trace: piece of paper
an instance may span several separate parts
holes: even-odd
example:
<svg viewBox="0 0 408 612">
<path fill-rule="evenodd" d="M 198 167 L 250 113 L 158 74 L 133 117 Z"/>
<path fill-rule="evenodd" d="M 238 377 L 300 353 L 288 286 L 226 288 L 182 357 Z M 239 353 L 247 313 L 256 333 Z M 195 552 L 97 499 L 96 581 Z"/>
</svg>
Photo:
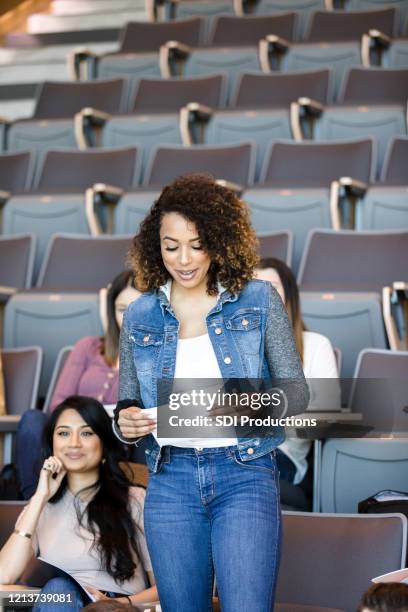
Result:
<svg viewBox="0 0 408 612">
<path fill-rule="evenodd" d="M 373 578 L 372 581 L 374 583 L 386 583 L 395 582 L 408 584 L 408 568 L 402 569 L 387 573 L 383 575 Z"/>
</svg>

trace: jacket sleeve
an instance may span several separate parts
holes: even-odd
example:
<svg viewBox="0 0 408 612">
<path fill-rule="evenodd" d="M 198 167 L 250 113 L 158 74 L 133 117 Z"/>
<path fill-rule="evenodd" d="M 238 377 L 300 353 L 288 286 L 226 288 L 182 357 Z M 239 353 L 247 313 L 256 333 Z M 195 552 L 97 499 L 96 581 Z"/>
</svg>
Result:
<svg viewBox="0 0 408 612">
<path fill-rule="evenodd" d="M 297 350 L 292 327 L 285 308 L 276 290 L 271 286 L 267 288 L 270 292 L 269 309 L 266 326 L 265 337 L 265 354 L 268 364 L 273 384 L 283 389 L 287 399 L 288 408 L 285 416 L 290 417 L 305 411 L 309 401 L 309 390 L 304 375 L 300 357 Z"/>
<path fill-rule="evenodd" d="M 114 413 L 113 430 L 116 436 L 123 442 L 130 444 L 136 443 L 141 438 L 127 438 L 123 437 L 117 424 L 120 410 L 132 406 L 143 407 L 140 396 L 140 388 L 133 356 L 132 345 L 130 337 L 130 330 L 127 318 L 127 312 L 125 312 L 120 335 L 119 348 L 119 398 Z"/>
</svg>

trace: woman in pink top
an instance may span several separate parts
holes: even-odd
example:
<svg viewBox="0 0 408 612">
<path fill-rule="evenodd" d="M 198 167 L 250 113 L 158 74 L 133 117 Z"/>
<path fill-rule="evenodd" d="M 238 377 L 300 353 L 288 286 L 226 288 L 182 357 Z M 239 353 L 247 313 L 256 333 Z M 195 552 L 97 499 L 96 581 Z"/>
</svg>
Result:
<svg viewBox="0 0 408 612">
<path fill-rule="evenodd" d="M 118 275 L 108 287 L 106 292 L 105 323 L 106 332 L 104 337 L 85 337 L 78 341 L 73 348 L 59 376 L 49 407 L 49 412 L 54 410 L 56 406 L 70 396 L 77 395 L 92 397 L 103 404 L 116 404 L 118 396 L 118 380 L 119 376 L 118 361 L 119 336 L 124 312 L 129 304 L 141 295 L 133 286 L 133 273 L 127 270 Z M 25 412 L 19 424 L 16 438 L 17 450 L 17 468 L 19 476 L 21 493 L 25 499 L 29 499 L 35 491 L 40 469 L 39 460 L 40 442 L 45 425 L 46 417 L 44 413 L 38 410 L 30 410 Z"/>
<path fill-rule="evenodd" d="M 78 341 L 70 354 L 60 375 L 50 402 L 49 410 L 51 411 L 68 396 L 77 394 L 92 397 L 104 404 L 116 404 L 118 395 L 118 360 L 119 336 L 124 312 L 129 304 L 138 298 L 140 294 L 132 285 L 132 271 L 124 271 L 116 277 L 108 288 L 106 298 L 106 314 L 107 322 L 105 336 L 101 338 L 95 337 L 85 337 Z"/>
</svg>

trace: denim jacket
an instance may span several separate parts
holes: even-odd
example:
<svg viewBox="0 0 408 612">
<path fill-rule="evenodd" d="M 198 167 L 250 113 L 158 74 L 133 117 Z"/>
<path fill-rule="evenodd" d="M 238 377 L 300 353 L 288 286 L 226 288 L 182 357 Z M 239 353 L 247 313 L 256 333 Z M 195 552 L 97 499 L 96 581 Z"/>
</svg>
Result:
<svg viewBox="0 0 408 612">
<path fill-rule="evenodd" d="M 246 284 L 238 296 L 225 290 L 221 293 L 215 306 L 208 314 L 206 320 L 208 332 L 223 379 L 243 378 L 254 379 L 291 379 L 290 411 L 286 416 L 302 413 L 307 407 L 309 394 L 287 313 L 278 294 L 268 281 L 252 280 Z M 120 341 L 119 401 L 115 413 L 115 424 L 122 408 L 133 405 L 148 408 L 157 406 L 157 379 L 174 379 L 179 323 L 164 292 L 160 290 L 156 292 L 146 293 L 128 307 L 123 322 Z M 238 438 L 238 452 L 243 461 L 254 459 L 274 450 L 284 439 L 284 429 L 278 426 L 268 437 Z M 146 455 L 147 464 L 151 471 L 157 471 L 162 451 L 154 436 L 149 434 Z M 113 429 L 122 441 L 133 444 L 138 441 L 122 438 L 116 424 Z"/>
</svg>

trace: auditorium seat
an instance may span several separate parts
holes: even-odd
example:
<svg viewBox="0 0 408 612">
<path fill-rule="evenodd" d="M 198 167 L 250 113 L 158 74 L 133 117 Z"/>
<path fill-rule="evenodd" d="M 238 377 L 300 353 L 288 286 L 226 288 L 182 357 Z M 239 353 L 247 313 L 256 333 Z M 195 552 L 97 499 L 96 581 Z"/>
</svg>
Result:
<svg viewBox="0 0 408 612">
<path fill-rule="evenodd" d="M 83 62 L 88 65 L 93 78 L 103 79 L 118 78 L 126 78 L 130 81 L 129 94 L 131 98 L 134 94 L 134 89 L 141 78 L 161 78 L 162 74 L 159 61 L 159 47 L 170 40 L 176 40 L 183 44 L 198 47 L 202 44 L 204 22 L 199 17 L 176 22 L 155 23 L 133 22 L 128 23 L 122 33 L 118 52 L 102 55 L 88 54 L 80 50 L 75 57 L 74 61 L 78 75 L 81 71 L 80 67 Z"/>
<path fill-rule="evenodd" d="M 124 269 L 126 256 L 131 244 L 131 236 L 88 236 L 69 234 L 54 234 L 49 241 L 37 282 L 37 287 L 50 291 L 96 291 L 108 285 L 114 277 Z"/>
<path fill-rule="evenodd" d="M 141 79 L 136 88 L 135 95 L 130 107 L 130 112 L 149 114 L 160 112 L 178 112 L 181 107 L 190 102 L 194 102 L 216 108 L 225 106 L 226 78 L 221 74 L 195 78 Z"/>
<path fill-rule="evenodd" d="M 15 526 L 17 520 L 24 508 L 26 501 L 10 501 L 0 500 L 0 547 L 4 546 Z"/>
<path fill-rule="evenodd" d="M 49 406 L 58 380 L 66 361 L 72 350 L 73 346 L 66 346 L 61 348 L 56 359 L 45 399 L 42 410 L 45 414 L 48 412 Z"/>
<path fill-rule="evenodd" d="M 244 73 L 237 79 L 237 85 L 230 102 L 230 106 L 234 108 L 240 108 L 257 109 L 289 106 L 294 101 L 301 97 L 308 97 L 324 104 L 328 103 L 332 98 L 332 75 L 328 69 L 293 73 L 280 73 L 276 72 L 267 74 L 255 73 Z"/>
<path fill-rule="evenodd" d="M 32 184 L 32 177 L 34 168 L 33 159 L 30 152 L 9 153 L 0 154 L 0 193 L 0 198 L 4 201 L 7 197 L 7 193 L 21 193 L 30 189 Z"/>
<path fill-rule="evenodd" d="M 289 231 L 276 231 L 274 232 L 259 232 L 257 235 L 259 242 L 259 254 L 261 258 L 268 258 L 272 257 L 280 259 L 285 262 L 290 267 L 292 263 L 293 247 L 293 234 Z"/>
<path fill-rule="evenodd" d="M 407 432 L 408 419 L 406 411 L 408 392 L 408 352 L 366 348 L 359 353 L 354 375 L 350 398 L 349 407 L 352 412 L 361 413 L 363 418 L 363 424 L 373 428 L 371 434 L 376 433 L 375 437 L 386 436 L 392 434 L 396 436 L 400 435 L 404 436 Z"/>
<path fill-rule="evenodd" d="M 20 348 L 10 348 L 1 350 L 1 356 L 5 388 L 7 415 L 21 415 L 27 410 L 37 408 L 38 392 L 43 355 L 42 349 L 38 346 L 27 346 Z"/>
<path fill-rule="evenodd" d="M 63 346 L 72 345 L 83 336 L 102 336 L 103 332 L 99 314 L 99 302 L 97 293 L 52 293 L 42 292 L 20 292 L 12 297 L 5 307 L 3 336 L 5 349 L 26 347 L 31 345 L 40 346 L 44 354 L 44 359 L 39 390 L 39 396 L 45 397 L 53 367 L 59 351 Z"/>
<path fill-rule="evenodd" d="M 55 233 L 64 231 L 76 234 L 83 234 L 87 235 L 95 233 L 96 221 L 94 210 L 87 201 L 84 194 L 51 194 L 47 195 L 27 195 L 10 197 L 5 206 L 3 213 L 3 232 L 14 236 L 22 233 L 31 232 L 35 235 L 36 244 L 33 271 L 34 280 L 37 278 L 50 236 Z"/>
<path fill-rule="evenodd" d="M 289 108 L 252 110 L 225 110 L 217 111 L 194 104 L 190 104 L 182 109 L 180 115 L 180 122 L 185 145 L 193 144 L 198 145 L 203 144 L 212 146 L 217 145 L 225 145 L 243 142 L 249 140 L 254 140 L 257 146 L 256 165 L 256 180 L 259 180 L 262 166 L 267 150 L 275 141 L 284 140 L 290 140 L 292 136 L 290 120 Z"/>
<path fill-rule="evenodd" d="M 298 40 L 302 39 L 308 28 L 310 17 L 313 11 L 326 8 L 326 4 L 325 0 L 257 0 L 253 9 L 255 15 L 269 15 L 279 13 L 285 11 L 295 11 L 297 14 L 297 21 L 296 36 Z"/>
<path fill-rule="evenodd" d="M 292 12 L 280 15 L 266 16 L 220 16 L 215 19 L 210 37 L 208 42 L 209 46 L 216 46 L 227 47 L 257 45 L 259 40 L 268 35 L 273 34 L 289 40 L 294 40 L 296 19 L 296 14 Z"/>
<path fill-rule="evenodd" d="M 7 149 L 11 151 L 32 150 L 43 152 L 49 149 L 60 147 L 77 149 L 77 142 L 74 127 L 74 114 L 86 107 L 92 107 L 107 113 L 118 113 L 125 110 L 125 81 L 117 79 L 109 81 L 87 82 L 80 83 L 70 82 L 63 83 L 45 82 L 40 86 L 32 119 L 18 121 L 9 126 L 7 133 Z"/>
<path fill-rule="evenodd" d="M 317 142 L 323 142 L 338 141 L 343 139 L 374 138 L 377 154 L 377 174 L 380 173 L 388 144 L 395 137 L 407 135 L 407 129 L 406 104 L 374 106 L 342 106 L 324 107 L 306 99 L 301 99 L 297 102 L 293 102 L 291 106 L 291 116 L 295 139 L 300 141 L 311 139 Z"/>
<path fill-rule="evenodd" d="M 181 175 L 196 172 L 206 172 L 211 174 L 217 179 L 222 179 L 240 185 L 250 185 L 254 182 L 255 162 L 255 144 L 250 142 L 227 146 L 200 146 L 184 147 L 180 146 L 166 147 L 158 147 L 153 152 L 145 176 L 145 185 L 164 185 Z"/>
<path fill-rule="evenodd" d="M 168 8 L 168 17 L 171 19 L 183 19 L 195 17 L 204 17 L 208 20 L 220 15 L 235 15 L 234 3 L 233 0 L 170 0 L 167 2 Z"/>
<path fill-rule="evenodd" d="M 372 64 L 381 66 L 387 68 L 408 68 L 408 19 L 405 28 L 401 38 L 393 38 L 384 35 L 376 29 L 370 30 L 362 36 L 362 54 L 366 65 Z"/>
<path fill-rule="evenodd" d="M 368 183 L 374 178 L 373 149 L 373 142 L 370 138 L 365 140 L 324 143 L 304 142 L 282 142 L 274 143 L 266 154 L 262 171 L 259 179 L 261 183 L 268 183 L 276 187 L 294 188 L 299 187 L 323 187 L 328 188 L 331 182 L 341 177 L 346 176 Z"/>
<path fill-rule="evenodd" d="M 343 292 L 340 287 L 339 292 L 326 293 L 310 292 L 301 291 L 302 315 L 308 330 L 326 335 L 330 340 L 333 346 L 339 347 L 342 354 L 342 363 L 341 376 L 346 379 L 351 379 L 354 373 L 356 361 L 360 351 L 368 347 L 386 349 L 386 338 L 384 328 L 380 295 L 373 293 Z M 350 385 L 348 381 L 342 390 L 348 399 Z"/>
<path fill-rule="evenodd" d="M 342 42 L 332 41 L 291 43 L 277 37 L 272 36 L 264 39 L 260 42 L 260 60 L 264 72 L 271 70 L 278 70 L 282 72 L 302 72 L 309 70 L 331 69 L 333 73 L 334 95 L 337 96 L 345 74 L 350 68 L 362 65 L 360 41 L 348 41 Z"/>
<path fill-rule="evenodd" d="M 314 228 L 331 228 L 329 189 L 276 189 L 259 187 L 247 190 L 242 194 L 242 199 L 247 202 L 250 208 L 252 224 L 257 232 L 284 230 L 290 230 L 293 234 L 294 238 L 292 268 L 297 273 L 308 231 Z"/>
<path fill-rule="evenodd" d="M 338 102 L 341 104 L 348 104 L 353 105 L 362 104 L 366 105 L 395 104 L 405 105 L 408 97 L 408 69 L 400 69 L 371 67 L 369 68 L 352 68 L 346 76 L 343 87 L 339 95 Z"/>
<path fill-rule="evenodd" d="M 407 170 L 408 148 L 408 137 L 398 137 L 389 143 L 388 149 L 385 156 L 381 177 L 381 182 L 391 185 L 403 185 L 407 184 Z"/>
<path fill-rule="evenodd" d="M 407 529 L 407 518 L 400 514 L 372 515 L 342 515 L 311 513 L 301 513 L 284 511 L 283 516 L 283 530 L 282 553 L 276 595 L 276 603 L 284 602 L 289 605 L 311 605 L 315 611 L 319 606 L 337 608 L 349 612 L 354 612 L 357 608 L 363 593 L 370 587 L 372 578 L 393 570 L 401 569 L 405 564 Z"/>
<path fill-rule="evenodd" d="M 408 8 L 407 3 L 403 0 L 347 0 L 344 4 L 344 9 L 352 11 L 370 10 L 390 8 L 396 8 L 396 34 L 398 35 L 402 30 L 404 25 L 405 19 L 408 15 Z"/>
<path fill-rule="evenodd" d="M 241 73 L 250 71 L 261 72 L 261 68 L 258 46 L 223 47 L 199 49 L 181 45 L 175 41 L 170 41 L 160 48 L 160 59 L 162 70 L 162 76 L 166 77 L 175 76 L 200 76 L 217 73 L 225 73 L 228 78 L 228 99 L 236 86 L 237 79 Z"/>
<path fill-rule="evenodd" d="M 96 146 L 103 150 L 113 150 L 117 147 L 130 147 L 137 144 L 140 154 L 141 171 L 143 175 L 151 153 L 155 147 L 162 145 L 179 145 L 183 143 L 178 112 L 146 114 L 139 113 L 135 114 L 106 116 L 100 118 L 98 113 L 88 112 L 87 109 L 76 118 L 77 126 L 77 132 L 80 136 L 82 147 L 90 151 Z"/>
<path fill-rule="evenodd" d="M 363 190 L 355 206 L 355 222 L 354 226 L 358 231 L 369 230 L 408 230 L 408 186 L 392 186 L 375 185 L 370 187 L 365 191 Z M 342 218 L 341 198 L 338 198 L 337 207 L 333 209 L 333 225 L 334 229 L 340 229 Z"/>
<path fill-rule="evenodd" d="M 64 192 L 81 192 L 96 183 L 105 183 L 125 189 L 137 185 L 139 181 L 141 157 L 140 150 L 134 147 L 117 149 L 81 151 L 47 151 L 34 186 L 37 192 L 59 193 Z"/>
<path fill-rule="evenodd" d="M 137 233 L 140 224 L 147 214 L 160 193 L 159 191 L 152 189 L 142 189 L 137 191 L 125 193 L 115 208 L 114 213 L 114 230 L 115 234 L 123 234 L 129 232 L 133 234 Z"/>
<path fill-rule="evenodd" d="M 373 291 L 381 293 L 383 287 L 391 285 L 394 281 L 406 278 L 406 263 L 408 259 L 408 231 L 372 231 L 358 232 L 354 231 L 312 230 L 309 234 L 300 266 L 298 277 L 298 281 L 304 291 L 359 291 Z"/>
<path fill-rule="evenodd" d="M 323 447 L 321 471 L 321 511 L 326 512 L 357 512 L 359 502 L 383 490 L 406 491 L 408 464 L 408 446 L 405 439 L 368 439 L 356 438 L 354 439 L 331 439 L 326 441 Z M 387 404 L 382 407 L 387 410 Z"/>
<path fill-rule="evenodd" d="M 6 301 L 10 295 L 14 293 L 19 289 L 29 289 L 32 285 L 33 272 L 35 252 L 35 237 L 33 233 L 9 235 L 0 235 L 0 262 L 2 262 L 0 268 L 0 302 Z"/>
<path fill-rule="evenodd" d="M 358 40 L 364 34 L 370 30 L 375 29 L 390 37 L 396 33 L 396 11 L 394 7 L 386 8 L 381 7 L 376 10 L 358 11 L 354 11 L 350 13 L 346 11 L 316 11 L 312 16 L 309 30 L 306 35 L 306 40 L 311 41 L 335 41 Z"/>
</svg>

